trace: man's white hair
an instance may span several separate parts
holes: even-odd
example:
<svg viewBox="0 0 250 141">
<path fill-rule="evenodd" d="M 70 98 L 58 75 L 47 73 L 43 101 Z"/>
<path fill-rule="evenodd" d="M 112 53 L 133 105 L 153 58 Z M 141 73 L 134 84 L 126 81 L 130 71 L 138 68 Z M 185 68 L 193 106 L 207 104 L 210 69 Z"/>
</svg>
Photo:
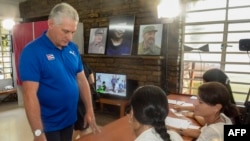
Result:
<svg viewBox="0 0 250 141">
<path fill-rule="evenodd" d="M 77 22 L 79 22 L 79 16 L 75 8 L 74 8 L 70 5 L 66 3 L 62 2 L 64 3 L 60 3 L 54 6 L 49 15 L 49 19 L 53 19 L 55 23 L 56 24 L 60 24 L 63 17 L 64 18 L 69 18 Z"/>
</svg>

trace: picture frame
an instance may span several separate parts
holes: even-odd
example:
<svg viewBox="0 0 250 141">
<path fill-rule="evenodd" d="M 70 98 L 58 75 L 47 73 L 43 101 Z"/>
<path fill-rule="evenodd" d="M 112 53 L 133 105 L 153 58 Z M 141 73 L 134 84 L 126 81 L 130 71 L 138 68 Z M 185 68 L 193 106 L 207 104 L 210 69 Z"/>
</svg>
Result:
<svg viewBox="0 0 250 141">
<path fill-rule="evenodd" d="M 88 50 L 88 54 L 105 54 L 106 46 L 107 31 L 107 27 L 102 27 L 104 28 L 91 28 L 90 30 L 89 43 Z"/>
<path fill-rule="evenodd" d="M 162 40 L 163 28 L 163 24 L 148 24 L 146 25 L 140 25 L 139 33 L 138 48 L 137 54 L 140 55 L 161 55 L 162 45 Z"/>
<path fill-rule="evenodd" d="M 132 50 L 133 38 L 134 28 L 135 16 L 117 16 L 115 17 L 111 17 L 109 20 L 109 26 L 107 44 L 106 51 L 106 55 L 113 55 L 117 56 L 126 55 L 131 55 Z"/>
</svg>

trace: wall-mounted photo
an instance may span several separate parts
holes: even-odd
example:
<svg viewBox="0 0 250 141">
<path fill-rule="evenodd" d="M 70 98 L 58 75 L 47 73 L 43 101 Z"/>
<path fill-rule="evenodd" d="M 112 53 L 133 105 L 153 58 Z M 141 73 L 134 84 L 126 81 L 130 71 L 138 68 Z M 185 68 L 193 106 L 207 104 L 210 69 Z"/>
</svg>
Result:
<svg viewBox="0 0 250 141">
<path fill-rule="evenodd" d="M 90 31 L 88 51 L 89 54 L 104 54 L 105 52 L 106 43 L 107 33 L 107 28 L 91 28 Z"/>
<path fill-rule="evenodd" d="M 140 25 L 139 41 L 138 46 L 138 55 L 160 55 L 161 53 L 162 38 L 163 24 L 150 24 L 148 25 Z"/>
<path fill-rule="evenodd" d="M 111 17 L 109 20 L 109 25 L 108 38 L 107 42 L 106 55 L 131 55 L 133 39 L 134 26 L 135 16 L 120 16 L 118 17 Z"/>
</svg>

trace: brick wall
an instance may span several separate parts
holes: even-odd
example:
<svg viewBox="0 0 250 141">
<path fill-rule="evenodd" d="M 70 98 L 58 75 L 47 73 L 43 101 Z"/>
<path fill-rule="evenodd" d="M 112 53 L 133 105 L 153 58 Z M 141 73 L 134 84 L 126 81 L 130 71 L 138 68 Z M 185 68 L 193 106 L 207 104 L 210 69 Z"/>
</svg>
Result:
<svg viewBox="0 0 250 141">
<path fill-rule="evenodd" d="M 59 2 L 67 2 L 77 9 L 80 17 L 80 22 L 84 23 L 84 50 L 85 54 L 82 56 L 89 62 L 95 71 L 111 72 L 114 71 L 127 73 L 129 77 L 139 80 L 140 85 L 147 84 L 154 84 L 159 85 L 169 92 L 173 93 L 177 93 L 179 88 L 180 70 L 180 52 L 178 42 L 179 23 L 176 19 L 174 23 L 166 24 L 157 18 L 157 10 L 156 8 L 160 0 L 41 0 L 28 0 L 19 4 L 20 14 L 24 21 L 32 21 L 47 18 L 52 7 Z M 109 17 L 114 16 L 118 16 L 121 15 L 135 15 L 135 23 L 133 41 L 132 56 L 112 57 L 101 55 L 90 55 L 86 54 L 89 40 L 90 29 L 96 27 L 108 27 L 109 23 Z M 163 23 L 164 24 L 162 44 L 162 56 L 137 56 L 137 50 L 139 30 L 140 25 L 145 24 L 158 24 Z"/>
<path fill-rule="evenodd" d="M 158 56 L 130 56 L 112 57 L 108 56 L 88 55 L 82 55 L 82 57 L 86 63 L 87 61 L 89 65 L 90 65 L 94 72 L 119 73 L 118 74 L 127 74 L 128 79 L 137 80 L 140 86 L 141 85 L 150 84 L 157 85 L 163 87 L 165 83 L 164 79 L 165 77 L 163 71 L 164 73 L 164 66 L 164 57 Z"/>
</svg>

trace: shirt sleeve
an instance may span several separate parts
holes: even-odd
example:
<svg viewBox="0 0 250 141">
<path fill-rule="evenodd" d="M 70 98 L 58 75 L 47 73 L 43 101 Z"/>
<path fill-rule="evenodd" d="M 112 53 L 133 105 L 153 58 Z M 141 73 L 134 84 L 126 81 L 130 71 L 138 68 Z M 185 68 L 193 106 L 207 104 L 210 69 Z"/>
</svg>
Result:
<svg viewBox="0 0 250 141">
<path fill-rule="evenodd" d="M 37 51 L 30 47 L 25 47 L 27 48 L 24 48 L 20 57 L 19 67 L 20 77 L 22 81 L 27 81 L 25 80 L 34 81 L 38 82 L 40 79 L 40 71 L 41 69 L 39 64 L 38 57 L 34 55 L 37 54 L 33 52 Z"/>
</svg>

